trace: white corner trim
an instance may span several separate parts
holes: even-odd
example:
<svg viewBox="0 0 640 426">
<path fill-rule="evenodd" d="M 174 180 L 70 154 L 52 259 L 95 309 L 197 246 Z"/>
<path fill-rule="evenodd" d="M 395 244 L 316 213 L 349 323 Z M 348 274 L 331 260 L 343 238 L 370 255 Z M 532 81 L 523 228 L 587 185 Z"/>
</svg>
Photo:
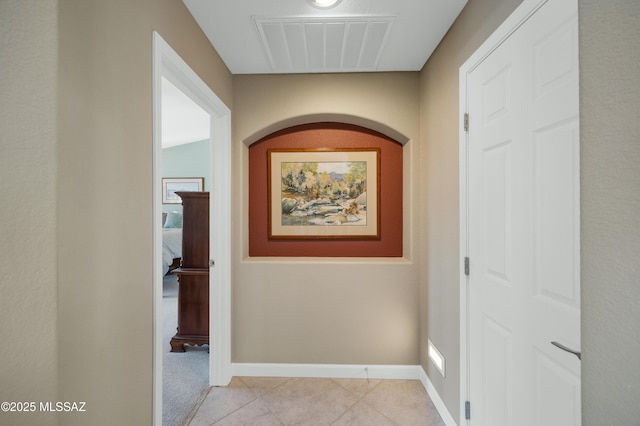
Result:
<svg viewBox="0 0 640 426">
<path fill-rule="evenodd" d="M 457 426 L 457 423 L 451 415 L 436 389 L 435 388 L 426 373 L 421 366 L 419 369 L 419 379 L 423 385 L 427 393 L 431 399 L 444 422 L 448 426 Z"/>
<path fill-rule="evenodd" d="M 212 90 L 189 66 L 178 54 L 157 32 L 153 32 L 155 68 L 154 78 L 164 77 L 210 115 L 210 156 L 211 174 L 208 178 L 213 182 L 210 191 L 210 257 L 215 260 L 215 267 L 210 268 L 210 338 L 211 342 L 210 361 L 210 386 L 227 386 L 231 379 L 231 239 L 230 233 L 231 213 L 231 111 Z M 156 177 L 154 183 L 161 180 Z"/>
</svg>

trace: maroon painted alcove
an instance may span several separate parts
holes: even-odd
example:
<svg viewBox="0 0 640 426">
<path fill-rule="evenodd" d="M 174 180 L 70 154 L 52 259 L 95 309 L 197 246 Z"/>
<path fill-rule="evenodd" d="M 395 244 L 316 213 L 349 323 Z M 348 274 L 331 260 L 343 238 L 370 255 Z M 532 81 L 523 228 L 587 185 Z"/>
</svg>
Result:
<svg viewBox="0 0 640 426">
<path fill-rule="evenodd" d="M 403 148 L 401 144 L 378 132 L 356 125 L 326 122 L 300 125 L 287 128 L 273 133 L 252 144 L 249 148 L 249 255 L 253 257 L 264 256 L 308 257 L 402 257 L 403 244 Z M 380 216 L 381 224 L 379 240 L 273 240 L 268 239 L 267 166 L 267 150 L 274 148 L 369 148 L 380 148 Z"/>
</svg>

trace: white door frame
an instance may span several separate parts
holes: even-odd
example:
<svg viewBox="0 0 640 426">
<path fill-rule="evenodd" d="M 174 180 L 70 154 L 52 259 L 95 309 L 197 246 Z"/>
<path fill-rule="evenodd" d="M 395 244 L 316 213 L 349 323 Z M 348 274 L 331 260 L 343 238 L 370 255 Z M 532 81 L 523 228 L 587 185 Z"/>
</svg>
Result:
<svg viewBox="0 0 640 426">
<path fill-rule="evenodd" d="M 153 31 L 153 65 L 152 72 L 153 94 L 153 331 L 153 424 L 162 425 L 162 354 L 164 349 L 162 341 L 162 197 L 161 88 L 162 77 L 166 78 L 208 113 L 210 117 L 210 156 L 211 173 L 210 198 L 210 257 L 215 260 L 215 267 L 210 267 L 210 362 L 210 376 L 209 381 L 211 386 L 227 386 L 232 377 L 231 354 L 231 242 L 230 234 L 231 222 L 231 113 L 229 109 L 158 33 Z"/>
<path fill-rule="evenodd" d="M 469 304 L 468 277 L 465 273 L 465 258 L 469 255 L 468 238 L 468 225 L 469 221 L 468 200 L 468 135 L 465 129 L 465 115 L 468 111 L 467 80 L 470 73 L 478 66 L 540 8 L 549 0 L 525 0 L 500 26 L 470 57 L 460 68 L 459 77 L 460 96 L 459 101 L 459 166 L 460 190 L 460 321 L 460 424 L 470 424 L 466 417 L 466 407 L 465 402 L 469 401 L 470 389 L 469 377 L 470 373 L 469 368 Z"/>
</svg>

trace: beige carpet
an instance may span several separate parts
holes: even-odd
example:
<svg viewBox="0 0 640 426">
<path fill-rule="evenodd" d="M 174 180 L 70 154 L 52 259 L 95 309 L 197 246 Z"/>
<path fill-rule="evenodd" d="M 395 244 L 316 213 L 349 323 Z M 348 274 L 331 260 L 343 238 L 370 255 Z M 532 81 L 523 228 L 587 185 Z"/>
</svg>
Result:
<svg viewBox="0 0 640 426">
<path fill-rule="evenodd" d="M 208 380 L 209 372 L 209 354 L 207 348 L 188 348 L 186 353 L 170 353 L 170 339 L 176 334 L 177 318 L 177 281 L 175 276 L 169 276 L 164 278 L 163 287 L 163 301 L 162 305 L 163 313 L 163 426 L 179 426 L 187 424 L 194 414 L 209 390 Z"/>
</svg>

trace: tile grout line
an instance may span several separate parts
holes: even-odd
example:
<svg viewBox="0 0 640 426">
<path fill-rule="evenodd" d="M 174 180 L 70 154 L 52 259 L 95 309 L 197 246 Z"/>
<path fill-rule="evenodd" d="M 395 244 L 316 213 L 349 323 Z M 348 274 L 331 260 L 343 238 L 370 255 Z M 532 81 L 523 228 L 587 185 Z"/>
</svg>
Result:
<svg viewBox="0 0 640 426">
<path fill-rule="evenodd" d="M 259 395 L 255 395 L 257 399 L 261 402 L 263 406 L 267 408 L 267 409 L 281 424 L 286 426 L 287 425 L 271 408 L 262 398 L 263 395 L 268 393 L 278 388 L 291 381 L 291 378 L 287 378 L 283 382 L 271 388 Z M 246 386 L 246 384 L 242 379 L 241 377 L 239 378 Z M 251 388 L 247 387 L 253 392 Z"/>
<path fill-rule="evenodd" d="M 333 425 L 343 417 L 356 406 L 359 402 L 363 400 L 367 394 L 381 384 L 377 383 L 372 389 L 367 390 L 367 392 L 364 392 L 362 396 L 359 398 L 350 406 L 339 416 L 334 420 L 330 423 Z M 332 381 L 342 388 L 350 393 L 351 393 L 351 391 L 343 386 L 338 382 L 337 382 L 333 379 L 329 379 Z M 367 377 L 367 381 L 369 384 L 369 380 Z"/>
<path fill-rule="evenodd" d="M 193 410 L 191 414 L 184 420 L 187 420 L 183 423 L 189 426 L 197 414 L 213 388 L 213 387 L 210 386 L 204 396 L 198 404 L 197 403 Z"/>
<path fill-rule="evenodd" d="M 227 418 L 233 414 L 241 410 L 258 399 L 254 392 L 243 382 L 245 381 L 240 380 L 245 387 L 250 393 L 253 397 L 253 399 L 247 402 L 236 409 L 230 412 L 226 415 L 219 419 L 208 425 L 213 426 L 223 420 Z M 211 386 L 205 397 L 201 402 L 194 414 L 189 421 L 189 425 L 209 395 L 212 390 L 216 386 Z"/>
<path fill-rule="evenodd" d="M 263 406 L 267 408 L 267 409 L 280 423 L 281 424 L 286 426 L 287 425 L 271 408 L 260 396 L 258 399 Z"/>
<path fill-rule="evenodd" d="M 366 392 L 351 405 L 341 414 L 337 418 L 333 420 L 330 424 L 334 424 L 354 407 L 358 403 L 371 391 L 381 384 L 377 383 L 372 389 L 370 389 Z M 256 397 L 262 402 L 262 403 L 278 420 L 282 425 L 288 426 L 288 423 L 282 420 L 278 414 L 274 412 L 268 404 L 262 399 L 262 395 Z M 288 379 L 283 382 L 263 393 L 263 395 L 273 391 L 295 379 L 296 378 L 285 378 Z M 353 394 L 353 392 L 343 386 L 332 378 L 328 378 L 322 379 L 320 380 L 328 380 L 336 385 L 350 394 Z"/>
<path fill-rule="evenodd" d="M 369 403 L 365 401 L 363 401 L 363 403 L 388 420 L 395 425 L 396 425 L 400 424 L 385 414 Z"/>
<path fill-rule="evenodd" d="M 254 394 L 254 399 L 250 401 L 249 401 L 236 409 L 228 413 L 228 414 L 212 423 L 210 426 L 213 426 L 218 423 L 232 415 L 243 409 L 249 405 L 257 400 L 258 399 Z"/>
<path fill-rule="evenodd" d="M 236 377 L 244 387 L 238 390 L 250 392 L 252 399 L 214 422 L 209 424 L 211 426 L 215 425 L 232 415 L 244 409 L 251 404 L 258 401 L 275 417 L 280 424 L 286 426 L 288 425 L 272 408 L 263 398 L 288 383 L 290 383 L 296 378 L 289 378 L 283 377 L 284 381 L 272 387 L 266 388 L 262 388 L 256 387 L 255 390 L 240 377 Z M 398 425 L 399 423 L 381 411 L 375 406 L 365 400 L 368 396 L 383 384 L 386 380 L 382 379 L 371 388 L 364 392 L 337 417 L 328 424 L 334 425 L 348 413 L 353 410 L 355 406 L 361 402 L 384 418 L 391 422 L 394 425 Z M 189 418 L 184 424 L 191 424 L 196 416 L 211 393 L 214 387 L 210 387 L 209 389 Z M 360 392 L 348 388 L 338 381 L 341 378 L 325 378 L 330 382 L 354 396 L 357 396 Z"/>
<path fill-rule="evenodd" d="M 368 394 L 372 392 L 384 382 L 384 379 L 380 379 L 380 381 L 375 386 L 363 393 L 363 395 L 343 413 L 331 423 L 332 425 L 339 421 L 343 417 L 350 411 L 359 403 L 361 402 L 363 403 L 385 418 L 392 422 L 392 423 L 397 425 L 398 423 L 381 412 L 376 408 L 372 406 L 364 400 Z M 343 386 L 338 382 L 337 383 L 334 379 L 330 379 L 335 383 L 341 387 L 349 392 L 351 392 Z M 369 382 L 369 379 L 366 380 Z"/>
</svg>

